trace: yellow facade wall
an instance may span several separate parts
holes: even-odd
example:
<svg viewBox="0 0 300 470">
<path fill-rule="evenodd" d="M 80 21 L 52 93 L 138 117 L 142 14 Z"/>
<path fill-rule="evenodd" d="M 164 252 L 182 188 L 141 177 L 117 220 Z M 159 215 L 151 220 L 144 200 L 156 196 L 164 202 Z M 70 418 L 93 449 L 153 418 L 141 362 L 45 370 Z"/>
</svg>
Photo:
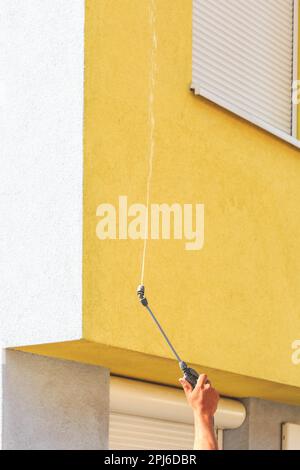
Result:
<svg viewBox="0 0 300 470">
<path fill-rule="evenodd" d="M 297 71 L 299 83 L 300 83 L 300 47 L 299 43 L 300 31 L 300 13 L 299 0 L 297 0 L 298 2 L 298 56 Z M 297 137 L 299 141 L 300 139 L 300 107 L 298 103 L 297 110 Z"/>
<path fill-rule="evenodd" d="M 300 157 L 297 149 L 194 94 L 189 88 L 191 81 L 191 38 L 192 0 L 156 0 L 157 68 L 154 99 L 155 129 L 155 150 L 151 191 L 151 203 L 205 203 L 205 245 L 201 251 L 186 251 L 182 240 L 149 240 L 146 264 L 145 283 L 149 301 L 184 359 L 196 365 L 293 386 L 300 387 L 300 367 L 291 362 L 291 343 L 300 336 Z M 117 205 L 119 195 L 127 195 L 129 204 L 145 201 L 149 145 L 148 107 L 149 93 L 149 76 L 152 40 L 149 19 L 148 0 L 86 0 L 84 174 L 84 326 L 83 337 L 88 341 L 120 348 L 125 355 L 127 350 L 164 358 L 172 357 L 150 319 L 137 301 L 135 291 L 140 279 L 142 240 L 99 240 L 96 236 L 96 206 L 105 202 Z"/>
</svg>

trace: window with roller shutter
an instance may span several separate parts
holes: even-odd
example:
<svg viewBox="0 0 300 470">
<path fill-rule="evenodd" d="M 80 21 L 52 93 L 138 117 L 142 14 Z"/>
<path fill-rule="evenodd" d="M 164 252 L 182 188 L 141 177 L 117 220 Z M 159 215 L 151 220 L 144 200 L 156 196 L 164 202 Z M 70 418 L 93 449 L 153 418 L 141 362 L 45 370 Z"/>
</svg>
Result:
<svg viewBox="0 0 300 470">
<path fill-rule="evenodd" d="M 278 136 L 297 145 L 297 107 L 292 101 L 293 83 L 297 79 L 298 31 L 298 0 L 193 0 L 193 9 L 192 89 L 198 94 L 210 100 Z"/>
<path fill-rule="evenodd" d="M 111 376 L 110 381 L 110 411 L 109 434 L 109 450 L 193 450 L 194 431 L 193 422 L 193 413 L 187 403 L 182 390 L 171 387 Z M 242 403 L 231 399 L 221 398 L 218 407 L 215 417 L 215 424 L 219 447 L 222 450 L 223 429 L 235 429 L 242 425 L 245 419 L 245 409 Z"/>
</svg>

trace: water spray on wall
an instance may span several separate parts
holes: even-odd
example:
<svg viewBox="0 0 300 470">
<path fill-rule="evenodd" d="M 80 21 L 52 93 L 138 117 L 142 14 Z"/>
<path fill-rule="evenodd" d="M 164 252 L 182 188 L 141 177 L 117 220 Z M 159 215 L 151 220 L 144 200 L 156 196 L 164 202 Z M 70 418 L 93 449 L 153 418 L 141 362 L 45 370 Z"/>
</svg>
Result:
<svg viewBox="0 0 300 470">
<path fill-rule="evenodd" d="M 153 161 L 155 146 L 154 134 L 155 128 L 154 103 L 155 78 L 157 68 L 156 61 L 157 41 L 156 26 L 155 1 L 151 0 L 149 10 L 150 27 L 152 40 L 152 44 L 150 60 L 149 101 L 148 116 L 149 126 L 149 138 L 150 146 L 149 151 L 147 184 L 146 205 L 147 209 L 146 213 L 148 214 L 148 211 L 150 199 L 150 192 L 152 175 Z M 180 369 L 183 371 L 184 377 L 192 386 L 194 388 L 197 382 L 199 375 L 194 369 L 188 367 L 186 363 L 182 361 L 163 329 L 156 317 L 149 306 L 147 299 L 145 295 L 144 278 L 145 262 L 147 246 L 147 235 L 145 233 L 142 257 L 141 282 L 137 289 L 137 295 L 142 305 L 147 309 L 171 350 L 176 359 L 179 363 Z M 146 222 L 145 226 L 148 231 L 148 225 Z"/>
</svg>

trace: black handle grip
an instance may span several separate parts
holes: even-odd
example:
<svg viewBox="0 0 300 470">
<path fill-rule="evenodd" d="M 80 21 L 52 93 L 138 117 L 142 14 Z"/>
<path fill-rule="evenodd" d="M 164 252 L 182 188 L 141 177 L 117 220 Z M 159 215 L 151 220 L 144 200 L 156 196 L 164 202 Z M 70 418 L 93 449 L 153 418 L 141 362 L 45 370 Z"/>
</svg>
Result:
<svg viewBox="0 0 300 470">
<path fill-rule="evenodd" d="M 196 385 L 199 375 L 194 369 L 188 367 L 184 372 L 184 376 L 185 380 L 186 380 L 191 384 L 194 389 Z"/>
<path fill-rule="evenodd" d="M 188 381 L 192 386 L 194 389 L 196 385 L 199 375 L 195 370 L 187 366 L 187 365 L 184 361 L 180 361 L 182 362 L 179 362 L 180 369 L 182 370 L 184 375 L 184 379 Z"/>
</svg>

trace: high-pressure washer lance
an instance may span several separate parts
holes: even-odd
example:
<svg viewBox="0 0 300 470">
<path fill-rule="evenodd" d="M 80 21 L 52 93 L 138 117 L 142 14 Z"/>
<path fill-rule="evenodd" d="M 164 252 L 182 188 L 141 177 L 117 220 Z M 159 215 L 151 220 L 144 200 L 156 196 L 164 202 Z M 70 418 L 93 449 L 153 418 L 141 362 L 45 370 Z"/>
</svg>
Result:
<svg viewBox="0 0 300 470">
<path fill-rule="evenodd" d="M 197 382 L 199 375 L 195 370 L 187 366 L 187 364 L 183 361 L 181 359 L 161 326 L 154 314 L 150 308 L 147 300 L 145 296 L 145 288 L 143 285 L 139 285 L 137 289 L 137 294 L 142 305 L 147 309 L 160 331 L 173 353 L 176 359 L 179 363 L 179 368 L 183 371 L 184 377 L 192 386 L 194 388 Z"/>
</svg>

